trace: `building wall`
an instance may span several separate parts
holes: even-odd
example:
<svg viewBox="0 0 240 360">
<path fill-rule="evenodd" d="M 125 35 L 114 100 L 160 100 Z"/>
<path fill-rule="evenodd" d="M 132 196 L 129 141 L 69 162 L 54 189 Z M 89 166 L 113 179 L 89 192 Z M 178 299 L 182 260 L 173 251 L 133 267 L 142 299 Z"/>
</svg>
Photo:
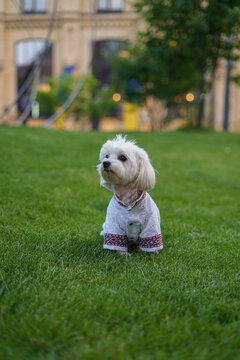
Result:
<svg viewBox="0 0 240 360">
<path fill-rule="evenodd" d="M 214 90 L 214 129 L 220 131 L 223 129 L 223 118 L 224 104 L 225 88 L 226 70 L 226 66 L 225 61 L 221 61 L 217 69 L 215 77 L 214 87 L 213 92 Z"/>
<path fill-rule="evenodd" d="M 226 82 L 226 78 L 227 68 L 226 60 L 222 60 L 219 65 L 216 72 L 214 87 L 214 129 L 219 131 L 223 131 L 224 114 L 225 100 Z M 240 132 L 240 86 L 233 82 L 230 82 L 229 95 L 229 103 L 228 126 L 228 130 L 232 132 Z M 235 75 L 240 74 L 240 61 L 232 67 L 231 76 Z"/>
<path fill-rule="evenodd" d="M 229 95 L 230 100 L 229 105 L 230 109 L 229 116 L 229 131 L 238 132 L 240 132 L 240 86 L 234 83 L 231 83 L 230 86 L 230 97 Z M 240 62 L 238 62 L 232 70 L 232 75 L 235 75 L 240 74 Z"/>
<path fill-rule="evenodd" d="M 65 66 L 76 65 L 76 71 L 80 74 L 86 71 L 90 60 L 91 52 L 92 40 L 98 41 L 111 39 L 128 40 L 133 40 L 137 29 L 140 25 L 140 20 L 134 11 L 132 5 L 133 0 L 126 0 L 123 13 L 98 13 L 94 19 L 92 15 L 92 0 L 58 0 L 57 16 L 51 38 L 53 45 L 53 71 L 55 75 L 60 74 Z M 46 39 L 46 37 L 54 1 L 48 0 L 48 12 L 45 14 L 31 14 L 21 15 L 19 11 L 11 0 L 0 0 L 0 112 L 16 97 L 17 91 L 17 77 L 15 59 L 15 45 L 18 41 L 28 39 L 29 35 L 22 17 L 25 16 L 31 27 L 34 38 Z M 223 120 L 224 99 L 226 72 L 225 66 L 223 61 L 218 69 L 214 86 L 215 96 L 214 119 L 214 126 L 216 130 L 222 130 Z M 240 86 L 231 83 L 230 89 L 229 131 L 240 131 Z M 240 73 L 240 61 L 232 72 L 235 73 Z M 13 114 L 16 114 L 16 107 L 13 107 Z M 92 30 L 94 24 L 96 31 Z"/>
<path fill-rule="evenodd" d="M 97 13 L 95 17 L 92 14 L 92 7 L 93 1 L 87 0 L 58 0 L 57 14 L 51 38 L 53 46 L 53 71 L 55 75 L 60 74 L 65 66 L 76 65 L 76 70 L 79 74 L 83 73 L 87 70 L 91 55 L 92 41 L 112 39 L 126 40 L 133 39 L 138 23 L 138 16 L 134 13 L 130 2 L 125 0 L 124 11 L 120 13 Z M 15 7 L 13 2 L 8 0 L 0 0 L 0 112 L 16 97 L 17 91 L 17 83 L 15 57 L 15 44 L 19 41 L 29 39 L 29 33 L 23 20 L 24 15 L 32 30 L 32 38 L 45 39 L 51 16 L 51 12 L 53 7 L 53 0 L 48 0 L 48 12 L 44 14 L 21 14 L 18 8 Z M 94 6 L 96 10 L 96 2 Z"/>
</svg>

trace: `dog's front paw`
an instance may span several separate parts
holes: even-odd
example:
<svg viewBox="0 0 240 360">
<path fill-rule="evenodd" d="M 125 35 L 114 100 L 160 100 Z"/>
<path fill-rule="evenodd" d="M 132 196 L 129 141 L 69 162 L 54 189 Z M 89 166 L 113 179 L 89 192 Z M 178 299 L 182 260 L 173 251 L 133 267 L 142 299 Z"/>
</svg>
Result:
<svg viewBox="0 0 240 360">
<path fill-rule="evenodd" d="M 131 254 L 129 252 L 125 251 L 118 251 L 116 252 L 120 255 L 131 256 Z"/>
</svg>

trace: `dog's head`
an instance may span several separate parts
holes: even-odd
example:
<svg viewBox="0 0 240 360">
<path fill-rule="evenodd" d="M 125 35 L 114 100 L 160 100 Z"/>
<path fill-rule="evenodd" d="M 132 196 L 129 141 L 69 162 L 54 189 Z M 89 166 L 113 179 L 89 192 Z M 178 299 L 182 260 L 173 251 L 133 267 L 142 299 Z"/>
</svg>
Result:
<svg viewBox="0 0 240 360">
<path fill-rule="evenodd" d="M 118 135 L 112 140 L 108 140 L 102 147 L 100 151 L 100 158 L 99 156 L 100 163 L 97 167 L 100 177 L 101 185 L 114 192 L 114 185 L 127 185 L 131 184 L 135 188 L 139 190 L 149 190 L 153 188 L 155 184 L 155 173 L 146 151 L 136 145 L 134 141 L 127 141 L 125 137 L 120 136 L 122 135 Z"/>
</svg>

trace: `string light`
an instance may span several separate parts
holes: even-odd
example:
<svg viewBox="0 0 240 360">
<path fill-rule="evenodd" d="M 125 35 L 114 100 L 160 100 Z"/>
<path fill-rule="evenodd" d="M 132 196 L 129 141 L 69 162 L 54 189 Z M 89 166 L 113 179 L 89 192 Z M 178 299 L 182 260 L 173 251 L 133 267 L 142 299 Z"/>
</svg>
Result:
<svg viewBox="0 0 240 360">
<path fill-rule="evenodd" d="M 112 97 L 115 102 L 119 102 L 121 99 L 121 95 L 118 93 L 114 93 Z"/>
<path fill-rule="evenodd" d="M 51 90 L 51 86 L 50 85 L 46 83 L 41 83 L 43 84 L 39 84 L 38 89 L 39 91 L 47 93 Z"/>
<path fill-rule="evenodd" d="M 186 95 L 186 99 L 189 103 L 190 102 L 194 101 L 194 94 L 192 93 L 187 93 Z"/>
<path fill-rule="evenodd" d="M 169 44 L 171 47 L 175 47 L 177 44 L 178 43 L 174 40 L 170 40 L 169 43 Z"/>
<path fill-rule="evenodd" d="M 129 51 L 125 50 L 123 50 L 119 52 L 120 57 L 125 58 L 129 58 L 130 56 L 130 55 Z"/>
</svg>

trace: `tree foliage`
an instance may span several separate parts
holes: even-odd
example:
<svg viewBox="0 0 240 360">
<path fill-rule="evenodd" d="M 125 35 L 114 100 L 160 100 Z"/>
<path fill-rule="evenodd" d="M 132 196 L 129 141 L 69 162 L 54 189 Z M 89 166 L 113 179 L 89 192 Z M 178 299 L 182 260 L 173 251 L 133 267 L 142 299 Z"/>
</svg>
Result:
<svg viewBox="0 0 240 360">
<path fill-rule="evenodd" d="M 206 76 L 208 72 L 213 74 L 221 58 L 227 58 L 235 62 L 239 57 L 240 43 L 239 39 L 240 25 L 240 0 L 154 0 L 135 0 L 136 11 L 143 17 L 145 24 L 145 29 L 138 34 L 137 41 L 130 53 L 130 58 L 119 58 L 116 63 L 116 69 L 121 79 L 125 79 L 122 83 L 127 97 L 132 96 L 126 85 L 130 78 L 137 80 L 141 86 L 141 95 L 139 95 L 139 101 L 149 95 L 165 100 L 170 101 L 175 97 L 190 91 L 195 91 L 199 105 L 199 123 L 202 119 L 204 94 L 209 86 L 211 81 L 206 82 Z"/>
<path fill-rule="evenodd" d="M 93 75 L 89 75 L 86 79 L 81 90 L 73 103 L 70 108 L 70 111 L 74 116 L 76 120 L 80 119 L 82 117 L 88 117 L 92 121 L 94 129 L 95 127 L 96 129 L 101 118 L 107 115 L 109 111 L 116 107 L 116 103 L 114 102 L 112 97 L 113 93 L 113 89 L 108 86 L 102 87 L 104 88 L 99 87 L 99 82 Z"/>
<path fill-rule="evenodd" d="M 111 87 L 100 88 L 98 80 L 92 75 L 88 75 L 86 78 L 82 87 L 74 101 L 66 113 L 68 115 L 73 115 L 77 121 L 87 117 L 97 126 L 101 117 L 106 116 L 109 111 L 113 109 L 116 105 L 112 98 L 113 90 Z M 59 77 L 51 77 L 44 79 L 49 86 L 48 91 L 43 91 L 39 90 L 37 96 L 37 100 L 40 104 L 41 113 L 44 115 L 49 116 L 53 114 L 59 106 L 60 106 L 65 102 L 72 91 L 78 80 L 79 79 L 68 74 L 64 74 Z"/>
</svg>

